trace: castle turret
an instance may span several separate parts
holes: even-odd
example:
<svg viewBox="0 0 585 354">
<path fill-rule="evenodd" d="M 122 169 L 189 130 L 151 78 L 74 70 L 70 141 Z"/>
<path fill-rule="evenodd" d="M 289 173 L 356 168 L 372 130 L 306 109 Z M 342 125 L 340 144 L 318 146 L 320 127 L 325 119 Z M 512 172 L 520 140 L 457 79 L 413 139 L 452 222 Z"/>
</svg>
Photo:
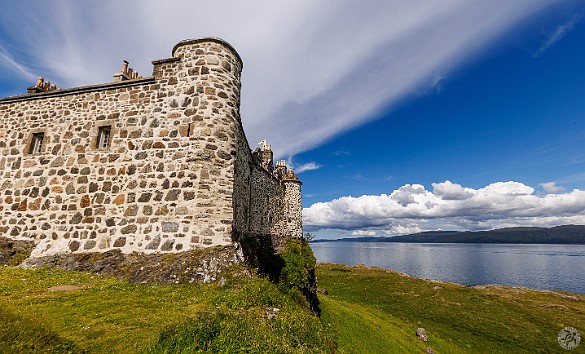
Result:
<svg viewBox="0 0 585 354">
<path fill-rule="evenodd" d="M 285 189 L 284 202 L 284 206 L 286 225 L 286 235 L 292 237 L 297 238 L 301 238 L 303 233 L 302 230 L 302 210 L 301 187 L 302 183 L 293 171 L 287 171 L 282 179 L 282 183 Z"/>
<path fill-rule="evenodd" d="M 236 165 L 245 166 L 245 157 L 240 153 L 243 149 L 243 129 L 239 112 L 242 62 L 237 52 L 224 40 L 216 38 L 205 38 L 180 41 L 172 50 L 172 58 L 154 62 L 153 76 L 161 82 L 166 82 L 173 85 L 175 95 L 164 98 L 162 111 L 181 124 L 179 133 L 192 148 L 185 152 L 186 158 L 196 164 L 196 177 L 191 182 L 193 191 L 197 197 L 186 201 L 184 205 L 194 214 L 200 216 L 192 228 L 197 235 L 205 235 L 203 242 L 212 245 L 232 243 L 232 228 L 239 226 L 234 218 L 239 217 L 245 224 L 245 218 L 250 216 L 250 208 L 243 210 L 248 201 L 243 201 L 238 210 L 239 216 L 234 213 L 234 194 L 242 188 L 235 179 L 247 179 L 244 168 L 239 169 L 240 176 L 236 176 Z M 194 169 L 194 165 L 188 168 Z"/>
<path fill-rule="evenodd" d="M 279 180 L 282 180 L 285 175 L 287 171 L 286 162 L 285 160 L 278 160 L 276 163 L 275 169 L 273 173 L 275 177 Z"/>
<path fill-rule="evenodd" d="M 259 142 L 259 152 L 258 152 L 261 164 L 262 167 L 271 173 L 272 173 L 273 169 L 274 169 L 273 164 L 273 153 L 271 149 L 271 145 L 267 144 L 266 140 L 263 140 Z"/>
</svg>

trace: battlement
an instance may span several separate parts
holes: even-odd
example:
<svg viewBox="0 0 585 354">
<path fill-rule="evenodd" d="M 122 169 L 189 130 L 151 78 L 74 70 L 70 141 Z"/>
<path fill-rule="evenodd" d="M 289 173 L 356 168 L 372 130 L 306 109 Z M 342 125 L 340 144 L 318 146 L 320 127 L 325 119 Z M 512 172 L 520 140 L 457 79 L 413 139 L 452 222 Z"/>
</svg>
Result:
<svg viewBox="0 0 585 354">
<path fill-rule="evenodd" d="M 269 144 L 252 152 L 245 137 L 239 112 L 242 62 L 234 48 L 221 39 L 209 38 L 182 41 L 173 48 L 171 58 L 153 61 L 153 76 L 142 77 L 124 61 L 121 69 L 110 83 L 59 90 L 40 79 L 25 95 L 0 99 L 0 235 L 17 240 L 33 240 L 36 245 L 32 257 L 63 253 L 100 252 L 117 249 L 125 253 L 178 252 L 218 245 L 231 245 L 246 237 L 269 236 L 277 249 L 287 237 L 302 237 L 300 183 L 294 174 L 279 165 L 272 167 L 272 152 Z"/>
</svg>

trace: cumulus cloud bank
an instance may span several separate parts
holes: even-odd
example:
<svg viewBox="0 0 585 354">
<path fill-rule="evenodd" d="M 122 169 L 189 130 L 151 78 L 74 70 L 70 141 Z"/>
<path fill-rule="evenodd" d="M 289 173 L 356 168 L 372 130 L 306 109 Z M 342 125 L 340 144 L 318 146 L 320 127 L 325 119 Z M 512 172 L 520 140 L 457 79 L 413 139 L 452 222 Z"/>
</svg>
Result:
<svg viewBox="0 0 585 354">
<path fill-rule="evenodd" d="M 19 49 L 19 58 L 27 58 L 26 63 L 13 61 L 14 55 L 2 51 L 0 58 L 8 69 L 22 72 L 28 81 L 33 72 L 49 77 L 61 87 L 66 87 L 107 82 L 125 58 L 143 75 L 151 72 L 150 60 L 168 57 L 172 46 L 181 39 L 218 35 L 233 44 L 244 60 L 242 103 L 243 122 L 252 145 L 266 137 L 280 158 L 308 150 L 336 134 L 364 123 L 409 94 L 434 87 L 437 79 L 455 68 L 465 60 L 486 50 L 487 46 L 512 27 L 549 7 L 564 2 L 560 0 L 496 0 L 492 1 L 446 0 L 340 1 L 336 0 L 314 1 L 275 1 L 261 0 L 241 2 L 222 0 L 203 3 L 189 0 L 124 2 L 115 1 L 79 2 L 54 0 L 50 2 L 7 2 L 0 13 L 1 44 L 10 43 Z M 459 198 L 465 194 L 445 191 L 445 198 Z"/>
<path fill-rule="evenodd" d="M 342 197 L 329 202 L 317 203 L 303 210 L 304 226 L 311 230 L 324 229 L 363 230 L 379 230 L 386 234 L 402 234 L 426 230 L 449 229 L 479 230 L 517 226 L 552 226 L 564 224 L 585 224 L 585 191 L 576 189 L 564 194 L 549 194 L 541 196 L 534 193 L 534 188 L 514 181 L 492 183 L 482 188 L 476 189 L 465 187 L 449 181 L 433 184 L 433 191 L 426 190 L 424 186 L 417 184 L 407 184 L 387 195 L 366 195 L 359 197 Z"/>
</svg>

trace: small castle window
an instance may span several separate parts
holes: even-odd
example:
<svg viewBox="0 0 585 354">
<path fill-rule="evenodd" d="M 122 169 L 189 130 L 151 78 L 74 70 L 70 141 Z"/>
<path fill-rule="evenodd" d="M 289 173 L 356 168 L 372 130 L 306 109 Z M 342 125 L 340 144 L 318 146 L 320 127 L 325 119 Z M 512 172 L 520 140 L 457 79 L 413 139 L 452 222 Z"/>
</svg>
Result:
<svg viewBox="0 0 585 354">
<path fill-rule="evenodd" d="M 29 151 L 30 154 L 37 154 L 41 153 L 42 146 L 44 138 L 44 133 L 40 132 L 42 133 L 33 133 L 33 134 Z"/>
<path fill-rule="evenodd" d="M 97 141 L 97 146 L 95 146 L 99 149 L 104 149 L 109 147 L 110 143 L 111 130 L 111 126 L 101 126 L 103 127 L 99 127 Z"/>
</svg>

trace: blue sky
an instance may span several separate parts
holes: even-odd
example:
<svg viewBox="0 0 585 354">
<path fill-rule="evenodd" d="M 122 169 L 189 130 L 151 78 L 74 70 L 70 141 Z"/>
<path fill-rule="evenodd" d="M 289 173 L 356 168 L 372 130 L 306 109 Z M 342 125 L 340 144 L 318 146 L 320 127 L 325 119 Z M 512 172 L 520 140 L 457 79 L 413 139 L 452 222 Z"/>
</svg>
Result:
<svg viewBox="0 0 585 354">
<path fill-rule="evenodd" d="M 585 8 L 581 1 L 542 0 L 472 1 L 465 0 L 423 1 L 294 1 L 204 2 L 199 1 L 161 1 L 80 3 L 72 1 L 26 4 L 3 1 L 0 17 L 0 96 L 19 95 L 41 75 L 63 88 L 108 82 L 124 58 L 144 76 L 152 71 L 150 60 L 167 58 L 174 43 L 187 38 L 215 36 L 224 38 L 236 48 L 244 60 L 242 103 L 242 118 L 251 147 L 266 137 L 279 158 L 286 159 L 303 180 L 304 227 L 322 237 L 344 237 L 348 235 L 382 236 L 437 229 L 487 229 L 512 226 L 550 226 L 573 223 L 585 224 Z"/>
</svg>

